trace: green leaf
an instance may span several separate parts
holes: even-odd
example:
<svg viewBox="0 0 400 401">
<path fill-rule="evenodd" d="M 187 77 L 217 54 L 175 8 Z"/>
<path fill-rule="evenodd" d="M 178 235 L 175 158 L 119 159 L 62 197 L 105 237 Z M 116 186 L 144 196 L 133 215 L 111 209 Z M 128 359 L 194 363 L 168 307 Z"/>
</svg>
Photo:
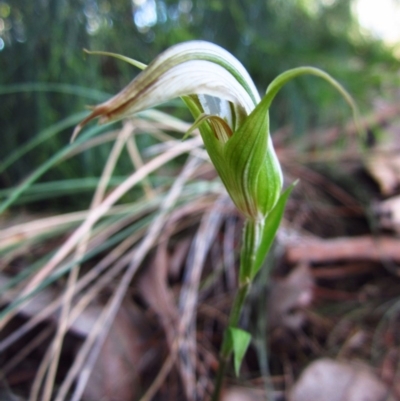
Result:
<svg viewBox="0 0 400 401">
<path fill-rule="evenodd" d="M 268 109 L 264 103 L 260 102 L 229 140 L 224 149 L 224 153 L 227 164 L 227 170 L 231 173 L 235 205 L 249 218 L 256 219 L 263 217 L 272 210 L 280 195 L 282 187 L 282 174 L 280 165 L 275 153 L 269 132 L 269 120 Z"/>
<path fill-rule="evenodd" d="M 99 55 L 117 58 L 142 70 L 144 70 L 147 66 L 147 65 L 134 59 L 115 53 L 111 52 L 101 51 L 90 51 L 84 48 L 84 52 L 90 55 Z"/>
<path fill-rule="evenodd" d="M 294 187 L 298 183 L 295 181 L 283 192 L 274 208 L 267 217 L 264 224 L 261 241 L 257 251 L 252 273 L 250 278 L 253 279 L 258 272 L 261 267 L 270 248 L 273 242 L 275 237 L 284 213 L 286 203 Z"/>
<path fill-rule="evenodd" d="M 342 85 L 327 73 L 317 68 L 306 66 L 287 70 L 279 75 L 272 81 L 268 87 L 265 95 L 261 101 L 268 110 L 274 98 L 282 87 L 291 80 L 302 75 L 313 75 L 322 78 L 335 88 L 341 94 L 352 110 L 354 120 L 358 130 L 361 134 L 363 131 L 359 122 L 359 112 L 357 107 L 351 96 Z"/>
<path fill-rule="evenodd" d="M 214 134 L 217 138 L 222 144 L 226 143 L 229 138 L 233 135 L 230 127 L 226 121 L 217 115 L 200 114 L 196 120 L 186 133 L 183 139 L 186 139 L 193 131 L 201 126 L 204 122 L 209 121 L 212 126 Z"/>
<path fill-rule="evenodd" d="M 199 129 L 206 149 L 214 166 L 216 169 L 221 179 L 231 198 L 233 199 L 234 194 L 229 189 L 233 187 L 229 180 L 230 180 L 229 170 L 226 168 L 226 164 L 223 153 L 224 143 L 218 140 L 211 124 L 207 119 L 202 118 L 204 111 L 198 96 L 193 94 L 189 96 L 182 96 L 182 99 L 192 114 L 196 121 L 200 118 L 202 122 L 200 125 L 196 125 Z"/>
<path fill-rule="evenodd" d="M 234 367 L 236 376 L 239 376 L 240 367 L 251 340 L 251 334 L 239 328 L 228 327 L 228 333 L 232 346 L 233 353 L 234 357 Z"/>
<path fill-rule="evenodd" d="M 227 143 L 224 149 L 224 155 L 227 162 L 227 169 L 231 177 L 233 198 L 237 206 L 247 217 L 256 218 L 258 214 L 257 197 L 257 181 L 258 175 L 266 158 L 269 130 L 268 110 L 261 109 L 259 104 L 245 120 L 239 129 Z"/>
</svg>

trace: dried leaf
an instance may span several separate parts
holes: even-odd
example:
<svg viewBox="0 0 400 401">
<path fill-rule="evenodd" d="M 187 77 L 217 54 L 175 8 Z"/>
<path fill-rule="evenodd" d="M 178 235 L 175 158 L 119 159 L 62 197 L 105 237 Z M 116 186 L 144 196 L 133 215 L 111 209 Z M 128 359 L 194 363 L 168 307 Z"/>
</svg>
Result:
<svg viewBox="0 0 400 401">
<path fill-rule="evenodd" d="M 321 359 L 312 363 L 302 374 L 299 379 L 290 392 L 289 401 L 376 401 L 396 401 L 393 395 L 389 395 L 389 389 L 364 365 L 346 363 L 328 359 Z"/>
<path fill-rule="evenodd" d="M 383 195 L 392 195 L 400 185 L 400 153 L 389 152 L 378 152 L 369 157 L 366 162 L 366 167 L 370 174 L 377 182 Z"/>
<path fill-rule="evenodd" d="M 313 296 L 313 287 L 314 283 L 310 268 L 307 264 L 301 264 L 292 271 L 288 276 L 281 280 L 273 282 L 271 286 L 271 290 L 267 300 L 268 304 L 268 314 L 269 324 L 272 329 L 278 327 L 283 327 L 295 330 L 299 330 L 305 320 L 303 309 L 311 304 Z"/>
<path fill-rule="evenodd" d="M 166 333 L 169 345 L 171 348 L 176 336 L 176 332 L 178 317 L 179 316 L 173 294 L 169 286 L 168 281 L 169 256 L 165 244 L 160 244 L 157 249 L 157 253 L 152 263 L 149 264 L 140 279 L 138 284 L 139 290 L 145 301 L 160 318 L 162 326 Z"/>
<path fill-rule="evenodd" d="M 394 121 L 390 124 L 385 126 L 384 130 L 381 134 L 380 142 L 373 148 L 370 155 L 365 160 L 365 165 L 370 174 L 377 182 L 380 187 L 382 194 L 387 195 L 393 194 L 400 187 L 400 157 L 398 144 L 400 139 L 400 125 Z"/>
<path fill-rule="evenodd" d="M 398 397 L 400 397 L 400 382 L 398 379 L 398 368 L 400 361 L 400 350 L 397 349 L 397 347 L 391 347 L 384 356 L 380 364 L 379 370 L 381 379 L 390 386 L 394 394 Z"/>
<path fill-rule="evenodd" d="M 379 217 L 379 222 L 381 227 L 387 229 L 393 230 L 398 233 L 400 233 L 400 196 L 395 196 L 381 202 L 375 206 L 375 211 Z"/>
<path fill-rule="evenodd" d="M 222 394 L 221 401 L 266 401 L 265 396 L 264 398 L 263 392 L 255 390 L 256 389 L 235 386 L 224 390 Z"/>
<path fill-rule="evenodd" d="M 138 378 L 139 374 L 143 369 L 146 362 L 146 343 L 149 337 L 148 333 L 147 324 L 142 313 L 137 310 L 133 305 L 125 303 L 119 311 L 114 321 L 95 366 L 91 374 L 85 389 L 83 399 L 90 401 L 106 400 L 109 401 L 130 401 L 136 398 L 138 394 Z"/>
</svg>

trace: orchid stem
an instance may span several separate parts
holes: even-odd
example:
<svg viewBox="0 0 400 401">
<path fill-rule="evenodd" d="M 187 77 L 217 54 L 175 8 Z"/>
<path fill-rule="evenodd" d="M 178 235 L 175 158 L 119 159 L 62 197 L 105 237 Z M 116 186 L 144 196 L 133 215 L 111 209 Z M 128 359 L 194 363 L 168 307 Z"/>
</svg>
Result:
<svg viewBox="0 0 400 401">
<path fill-rule="evenodd" d="M 258 229 L 257 224 L 250 220 L 246 220 L 244 228 L 243 237 L 248 239 L 242 242 L 241 257 L 241 263 L 239 275 L 239 286 L 237 290 L 229 318 L 228 326 L 224 330 L 223 340 L 220 353 L 220 361 L 215 382 L 214 393 L 213 391 L 212 401 L 219 401 L 224 377 L 226 372 L 227 365 L 230 359 L 233 347 L 228 334 L 229 328 L 237 328 L 241 314 L 247 295 L 250 290 L 252 282 L 252 277 L 251 275 L 255 253 L 258 247 L 258 236 L 254 235 Z"/>
<path fill-rule="evenodd" d="M 226 372 L 226 368 L 231 356 L 232 350 L 232 344 L 228 336 L 228 331 L 229 327 L 236 327 L 238 324 L 242 309 L 247 295 L 250 289 L 251 282 L 249 281 L 238 289 L 235 298 L 233 306 L 230 313 L 229 322 L 228 327 L 224 331 L 223 341 L 221 347 L 220 357 L 220 361 L 217 373 L 215 384 L 214 392 L 212 397 L 212 401 L 219 401 L 221 391 L 224 377 Z"/>
</svg>

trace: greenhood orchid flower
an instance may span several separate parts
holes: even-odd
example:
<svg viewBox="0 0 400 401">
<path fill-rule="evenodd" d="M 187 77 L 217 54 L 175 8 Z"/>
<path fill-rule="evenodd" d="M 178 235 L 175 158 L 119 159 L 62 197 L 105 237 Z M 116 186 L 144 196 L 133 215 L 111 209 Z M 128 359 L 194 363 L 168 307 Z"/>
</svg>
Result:
<svg viewBox="0 0 400 401">
<path fill-rule="evenodd" d="M 198 128 L 209 156 L 232 200 L 246 218 L 243 234 L 243 241 L 240 259 L 239 284 L 221 349 L 221 361 L 214 391 L 213 401 L 218 401 L 225 367 L 231 353 L 235 353 L 235 368 L 237 373 L 251 336 L 237 327 L 242 307 L 252 281 L 262 265 L 280 224 L 286 202 L 294 185 L 282 192 L 283 178 L 281 167 L 277 158 L 269 132 L 269 109 L 274 98 L 285 83 L 300 75 L 309 74 L 323 78 L 336 88 L 350 105 L 356 117 L 356 109 L 351 98 L 341 85 L 323 71 L 312 67 L 300 67 L 282 73 L 271 82 L 262 98 L 244 67 L 234 56 L 218 46 L 204 41 L 192 41 L 173 46 L 160 55 L 147 66 L 122 56 L 109 54 L 129 62 L 143 70 L 127 87 L 109 100 L 93 108 L 92 113 L 75 128 L 73 138 L 87 122 L 99 117 L 101 123 L 115 121 L 160 104 L 174 98 L 181 97 L 195 118 L 191 131 Z"/>
<path fill-rule="evenodd" d="M 310 67 L 304 67 L 290 70 L 276 78 L 269 87 L 265 96 L 261 99 L 252 80 L 241 63 L 227 51 L 214 44 L 202 41 L 191 41 L 173 46 L 160 55 L 121 92 L 109 100 L 95 107 L 90 115 L 75 129 L 74 136 L 89 121 L 97 117 L 104 123 L 121 119 L 174 98 L 182 97 L 196 119 L 193 128 L 199 128 L 207 151 L 229 194 L 236 206 L 248 219 L 259 220 L 265 218 L 274 207 L 280 196 L 283 182 L 281 169 L 269 133 L 269 107 L 275 95 L 286 82 L 301 74 L 314 74 L 322 77 L 336 86 L 351 104 L 351 99 L 338 83 L 323 71 Z M 143 68 L 143 64 L 130 60 L 134 64 Z"/>
<path fill-rule="evenodd" d="M 248 218 L 261 219 L 272 209 L 280 195 L 283 181 L 282 174 L 268 131 L 268 109 L 256 106 L 260 104 L 260 98 L 254 84 L 242 64 L 228 52 L 216 45 L 207 42 L 195 41 L 176 45 L 160 55 L 135 79 L 121 92 L 106 102 L 95 107 L 92 112 L 76 129 L 97 116 L 102 123 L 118 120 L 177 97 L 182 97 L 197 120 L 192 128 L 199 127 L 207 151 L 233 201 L 241 212 Z"/>
<path fill-rule="evenodd" d="M 191 129 L 199 128 L 207 152 L 231 198 L 237 207 L 252 225 L 252 234 L 248 239 L 252 244 L 248 264 L 252 264 L 251 273 L 244 274 L 242 278 L 254 276 L 260 267 L 277 230 L 290 189 L 282 194 L 283 178 L 281 167 L 277 158 L 269 132 L 269 109 L 272 101 L 283 85 L 295 77 L 304 74 L 310 74 L 322 77 L 338 89 L 353 108 L 355 108 L 349 95 L 336 81 L 323 71 L 310 67 L 302 67 L 289 70 L 278 76 L 268 87 L 265 95 L 261 99 L 253 82 L 243 65 L 231 54 L 217 45 L 202 41 L 191 41 L 171 47 L 154 59 L 148 66 L 121 56 L 116 56 L 144 69 L 128 86 L 109 100 L 93 108 L 91 114 L 76 127 L 73 137 L 75 137 L 84 124 L 99 116 L 101 124 L 118 120 L 181 96 L 196 120 Z"/>
</svg>

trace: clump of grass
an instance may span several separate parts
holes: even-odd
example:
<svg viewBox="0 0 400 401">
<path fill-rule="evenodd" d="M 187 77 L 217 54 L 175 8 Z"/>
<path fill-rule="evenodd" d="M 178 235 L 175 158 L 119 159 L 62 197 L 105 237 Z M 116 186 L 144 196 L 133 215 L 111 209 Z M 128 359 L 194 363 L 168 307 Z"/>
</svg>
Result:
<svg viewBox="0 0 400 401">
<path fill-rule="evenodd" d="M 157 244 L 163 234 L 162 229 L 168 219 L 172 219 L 184 209 L 193 210 L 195 219 L 189 219 L 193 224 L 199 219 L 195 216 L 208 210 L 223 191 L 222 186 L 216 181 L 193 179 L 208 164 L 198 135 L 183 143 L 165 132 L 177 131 L 185 134 L 189 127 L 186 123 L 155 111 L 149 111 L 125 123 L 122 130 L 97 130 L 98 137 L 91 139 L 87 136 L 64 149 L 53 162 L 76 155 L 93 146 L 109 141 L 114 143 L 88 210 L 40 218 L 30 217 L 14 225 L 4 221 L 4 228 L 0 231 L 1 240 L 2 268 L 7 269 L 7 262 L 20 257 L 28 266 L 11 279 L 5 272 L 2 281 L 1 300 L 10 304 L 1 313 L 1 327 L 5 327 L 10 320 L 19 312 L 28 314 L 39 293 L 58 280 L 68 277 L 65 292 L 32 316 L 26 323 L 2 340 L 0 348 L 3 352 L 42 322 L 54 318 L 54 313 L 61 310 L 57 332 L 43 361 L 31 393 L 31 399 L 49 399 L 53 392 L 57 363 L 65 334 L 87 307 L 117 278 L 119 283 L 93 330 L 87 338 L 67 376 L 59 389 L 58 399 L 64 399 L 85 365 L 93 362 L 94 354 L 101 349 L 101 345 L 127 289 L 143 260 Z M 51 162 L 35 171 L 29 179 L 13 190 L 9 190 L 4 205 L 28 202 L 36 195 L 38 186 L 35 182 L 46 169 L 51 168 Z M 155 183 L 151 174 L 163 168 L 182 155 L 187 155 L 187 162 L 175 180 L 165 179 Z M 118 158 L 125 157 L 123 150 L 131 157 L 133 172 L 131 176 L 116 182 L 111 180 Z M 146 150 L 149 156 L 144 159 L 137 150 L 136 137 L 143 134 L 152 135 L 157 143 Z M 47 250 L 42 257 L 32 262 L 26 255 L 33 250 L 46 245 Z M 139 195 L 132 201 L 124 201 L 125 194 L 136 189 Z M 80 379 L 80 385 L 74 397 L 79 399 L 85 377 Z M 16 365 L 11 361 L 4 375 Z M 82 265 L 92 267 L 80 269 Z M 69 236 L 64 242 L 65 234 Z"/>
</svg>

